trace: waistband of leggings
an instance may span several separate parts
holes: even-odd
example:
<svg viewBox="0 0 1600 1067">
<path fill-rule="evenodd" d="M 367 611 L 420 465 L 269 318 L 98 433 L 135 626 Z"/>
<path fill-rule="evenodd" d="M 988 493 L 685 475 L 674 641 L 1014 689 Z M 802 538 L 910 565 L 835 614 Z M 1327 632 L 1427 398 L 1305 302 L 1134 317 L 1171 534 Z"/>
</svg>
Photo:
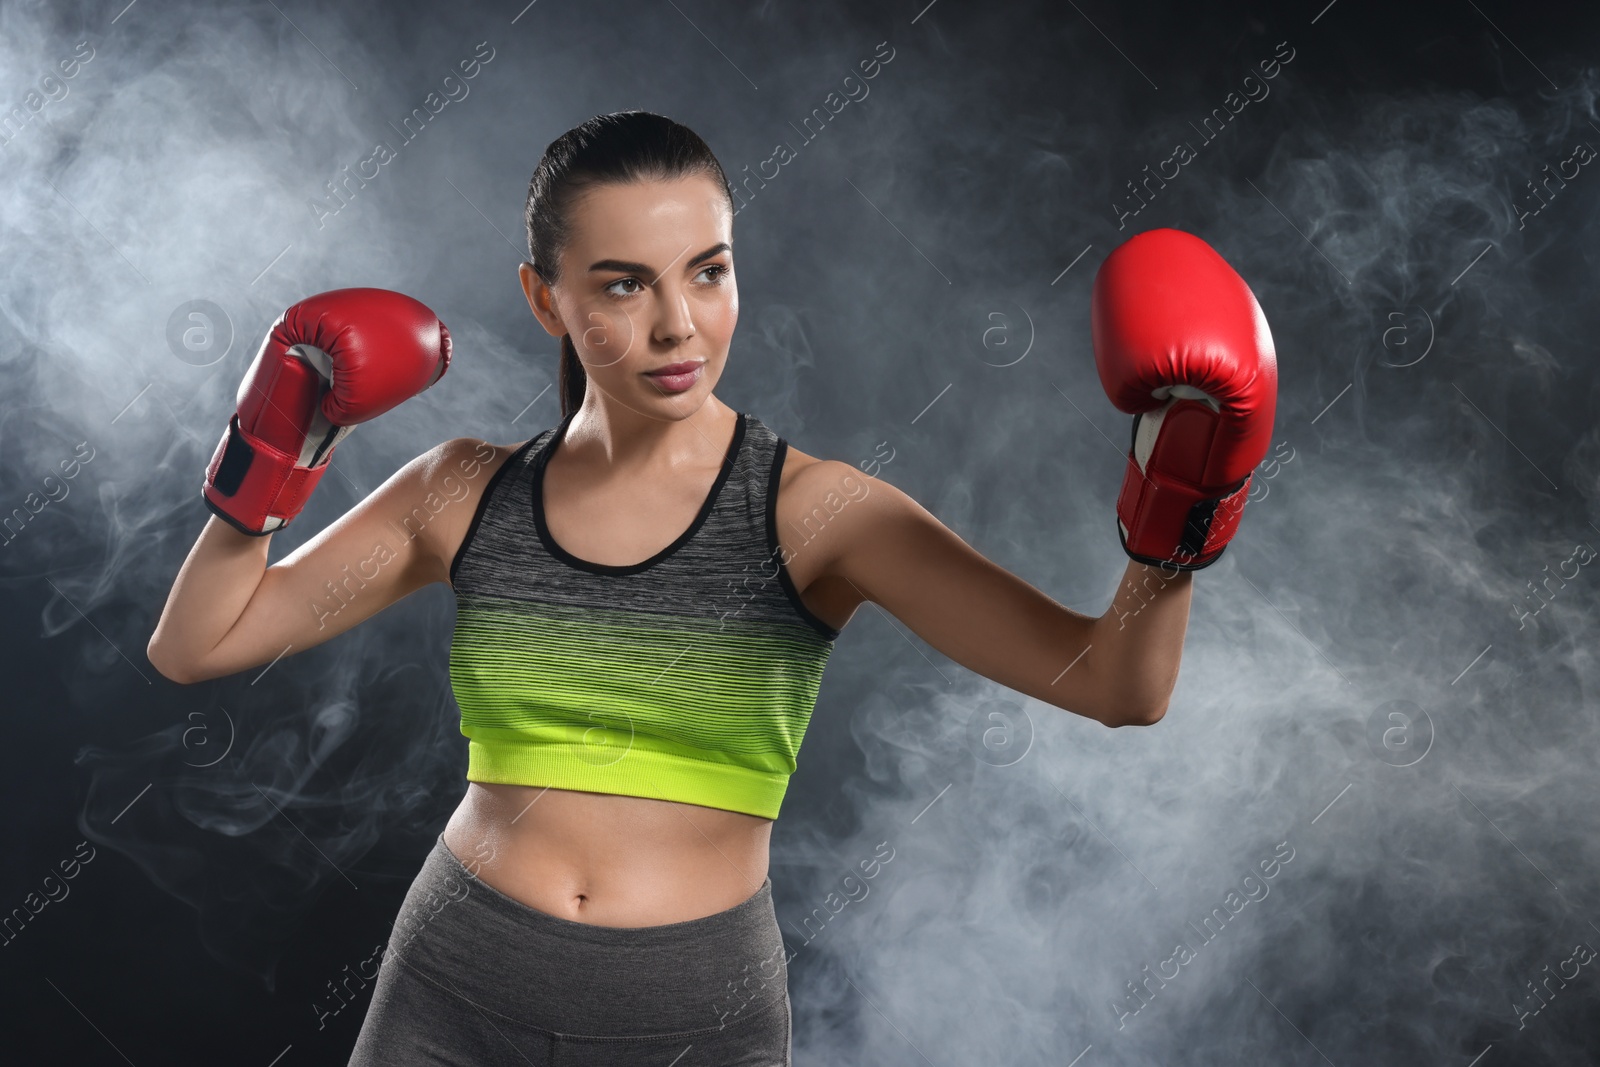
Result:
<svg viewBox="0 0 1600 1067">
<path fill-rule="evenodd" d="M 424 865 L 433 865 L 466 882 L 472 895 L 484 906 L 522 925 L 550 935 L 595 944 L 624 946 L 669 945 L 729 934 L 747 933 L 754 936 L 765 933 L 774 922 L 771 879 L 767 877 L 753 895 L 725 910 L 702 917 L 666 924 L 637 927 L 614 927 L 573 921 L 531 907 L 502 893 L 479 878 L 446 846 L 441 832 Z"/>
</svg>

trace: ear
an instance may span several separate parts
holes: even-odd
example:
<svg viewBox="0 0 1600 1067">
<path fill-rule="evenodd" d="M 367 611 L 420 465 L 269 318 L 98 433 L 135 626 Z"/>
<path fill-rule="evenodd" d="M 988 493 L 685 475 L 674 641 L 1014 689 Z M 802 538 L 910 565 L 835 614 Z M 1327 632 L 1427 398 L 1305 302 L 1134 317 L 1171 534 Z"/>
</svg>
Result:
<svg viewBox="0 0 1600 1067">
<path fill-rule="evenodd" d="M 519 278 L 525 297 L 532 312 L 543 328 L 553 337 L 559 338 L 569 332 L 563 324 L 554 304 L 552 290 L 539 275 L 531 262 L 523 261 L 519 266 Z"/>
</svg>

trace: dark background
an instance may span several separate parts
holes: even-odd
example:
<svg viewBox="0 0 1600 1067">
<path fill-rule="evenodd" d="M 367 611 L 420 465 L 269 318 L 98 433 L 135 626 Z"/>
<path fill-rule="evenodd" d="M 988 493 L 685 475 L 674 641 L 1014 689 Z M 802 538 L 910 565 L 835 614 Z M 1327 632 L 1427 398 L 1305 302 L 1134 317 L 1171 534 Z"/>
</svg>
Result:
<svg viewBox="0 0 1600 1067">
<path fill-rule="evenodd" d="M 1535 202 L 1528 183 L 1599 140 L 1600 42 L 1592 5 L 1436 4 L 791 3 L 193 4 L 111 2 L 0 5 L 0 241 L 0 515 L 14 516 L 0 549 L 5 696 L 4 843 L 0 992 L 7 1063 L 343 1064 L 367 1002 L 333 1012 L 327 985 L 371 956 L 464 784 L 465 753 L 445 669 L 454 603 L 434 585 L 331 643 L 242 675 L 182 688 L 156 674 L 143 651 L 177 568 L 206 519 L 198 484 L 263 331 L 287 304 L 324 289 L 373 284 L 423 299 L 451 326 L 458 360 L 438 387 L 351 435 L 306 511 L 271 547 L 276 561 L 436 441 L 463 435 L 518 442 L 557 421 L 555 345 L 530 317 L 516 284 L 526 183 L 546 143 L 590 115 L 637 106 L 671 115 L 704 135 L 737 183 L 786 141 L 796 154 L 734 220 L 743 317 L 718 394 L 813 454 L 879 468 L 986 555 L 1077 611 L 1104 612 L 1125 564 L 1112 518 L 1129 421 L 1103 398 L 1089 345 L 1088 294 L 1097 264 L 1128 235 L 1162 225 L 1200 234 L 1252 284 L 1274 330 L 1281 376 L 1274 444 L 1233 547 L 1197 580 L 1183 667 L 1168 717 L 1154 729 L 1110 731 L 965 672 L 869 604 L 841 638 L 772 844 L 775 899 L 790 947 L 797 1064 L 1576 1064 L 1600 1048 L 1600 959 L 1539 1003 L 1528 988 L 1600 938 L 1596 787 L 1600 514 L 1594 163 Z M 326 191 L 485 41 L 493 59 L 346 204 Z M 1191 931 L 1273 851 L 1293 859 L 1207 944 Z M 1125 187 L 1182 141 L 1198 155 L 1135 215 Z M 1196 956 L 1135 1015 L 1125 985 L 1170 956 L 1184 938 Z M 1263 88 L 1211 141 L 1198 128 L 1231 92 Z M 883 42 L 894 54 L 870 82 L 844 82 Z M 884 842 L 894 855 L 870 883 L 846 880 Z M 1270 81 L 1244 82 L 1277 52 L 1293 56 Z M 827 124 L 810 142 L 796 128 L 817 107 Z M 78 853 L 74 879 L 48 880 Z"/>
</svg>

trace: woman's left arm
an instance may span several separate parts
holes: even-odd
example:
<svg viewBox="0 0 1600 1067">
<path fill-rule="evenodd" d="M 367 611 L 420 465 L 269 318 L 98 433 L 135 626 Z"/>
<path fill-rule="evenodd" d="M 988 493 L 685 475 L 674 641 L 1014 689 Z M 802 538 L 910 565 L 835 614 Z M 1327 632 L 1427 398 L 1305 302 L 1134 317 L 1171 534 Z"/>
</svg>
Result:
<svg viewBox="0 0 1600 1067">
<path fill-rule="evenodd" d="M 1237 530 L 1254 470 L 1270 442 L 1277 392 L 1276 353 L 1264 313 L 1248 286 L 1217 252 L 1195 235 L 1162 227 L 1137 234 L 1115 249 L 1098 268 L 1092 292 L 1091 323 L 1097 369 L 1113 405 L 1135 418 L 1117 509 L 1119 539 L 1130 560 L 1110 608 L 1096 619 L 1074 612 L 979 554 L 906 494 L 875 477 L 837 508 L 810 509 L 806 523 L 826 519 L 817 538 L 826 541 L 821 574 L 846 580 L 950 658 L 1014 690 L 1110 726 L 1149 725 L 1163 718 L 1175 686 L 1191 600 L 1192 572 L 1216 562 Z M 825 483 L 857 474 L 843 462 L 819 461 L 798 474 L 812 483 L 798 493 L 801 500 L 837 500 Z"/>
<path fill-rule="evenodd" d="M 900 489 L 836 460 L 821 460 L 796 474 L 794 492 L 801 500 L 843 500 L 833 508 L 816 507 L 809 514 L 826 517 L 803 550 L 820 553 L 817 576 L 846 580 L 862 598 L 877 604 L 950 659 L 1013 690 L 1112 727 L 1152 724 L 1163 717 L 1176 682 L 1191 599 L 1192 573 L 1129 562 L 1117 594 L 1105 613 L 1095 618 L 1067 608 L 1021 578 L 987 559 Z"/>
</svg>

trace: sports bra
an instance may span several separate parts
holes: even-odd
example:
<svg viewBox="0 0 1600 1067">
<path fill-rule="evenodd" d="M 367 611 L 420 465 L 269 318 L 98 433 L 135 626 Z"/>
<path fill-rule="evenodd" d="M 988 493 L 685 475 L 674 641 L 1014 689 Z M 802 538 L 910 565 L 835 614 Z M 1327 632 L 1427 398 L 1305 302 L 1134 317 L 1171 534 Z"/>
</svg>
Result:
<svg viewBox="0 0 1600 1067">
<path fill-rule="evenodd" d="M 739 413 L 722 468 L 689 528 L 649 559 L 630 565 L 603 565 L 574 557 L 551 538 L 543 507 L 543 472 L 576 412 L 522 445 L 491 475 L 449 571 L 457 608 L 448 672 L 468 744 L 468 781 L 550 787 L 679 801 L 776 819 L 838 631 L 805 607 L 784 563 L 777 536 L 776 499 L 787 443 L 753 415 Z"/>
</svg>

